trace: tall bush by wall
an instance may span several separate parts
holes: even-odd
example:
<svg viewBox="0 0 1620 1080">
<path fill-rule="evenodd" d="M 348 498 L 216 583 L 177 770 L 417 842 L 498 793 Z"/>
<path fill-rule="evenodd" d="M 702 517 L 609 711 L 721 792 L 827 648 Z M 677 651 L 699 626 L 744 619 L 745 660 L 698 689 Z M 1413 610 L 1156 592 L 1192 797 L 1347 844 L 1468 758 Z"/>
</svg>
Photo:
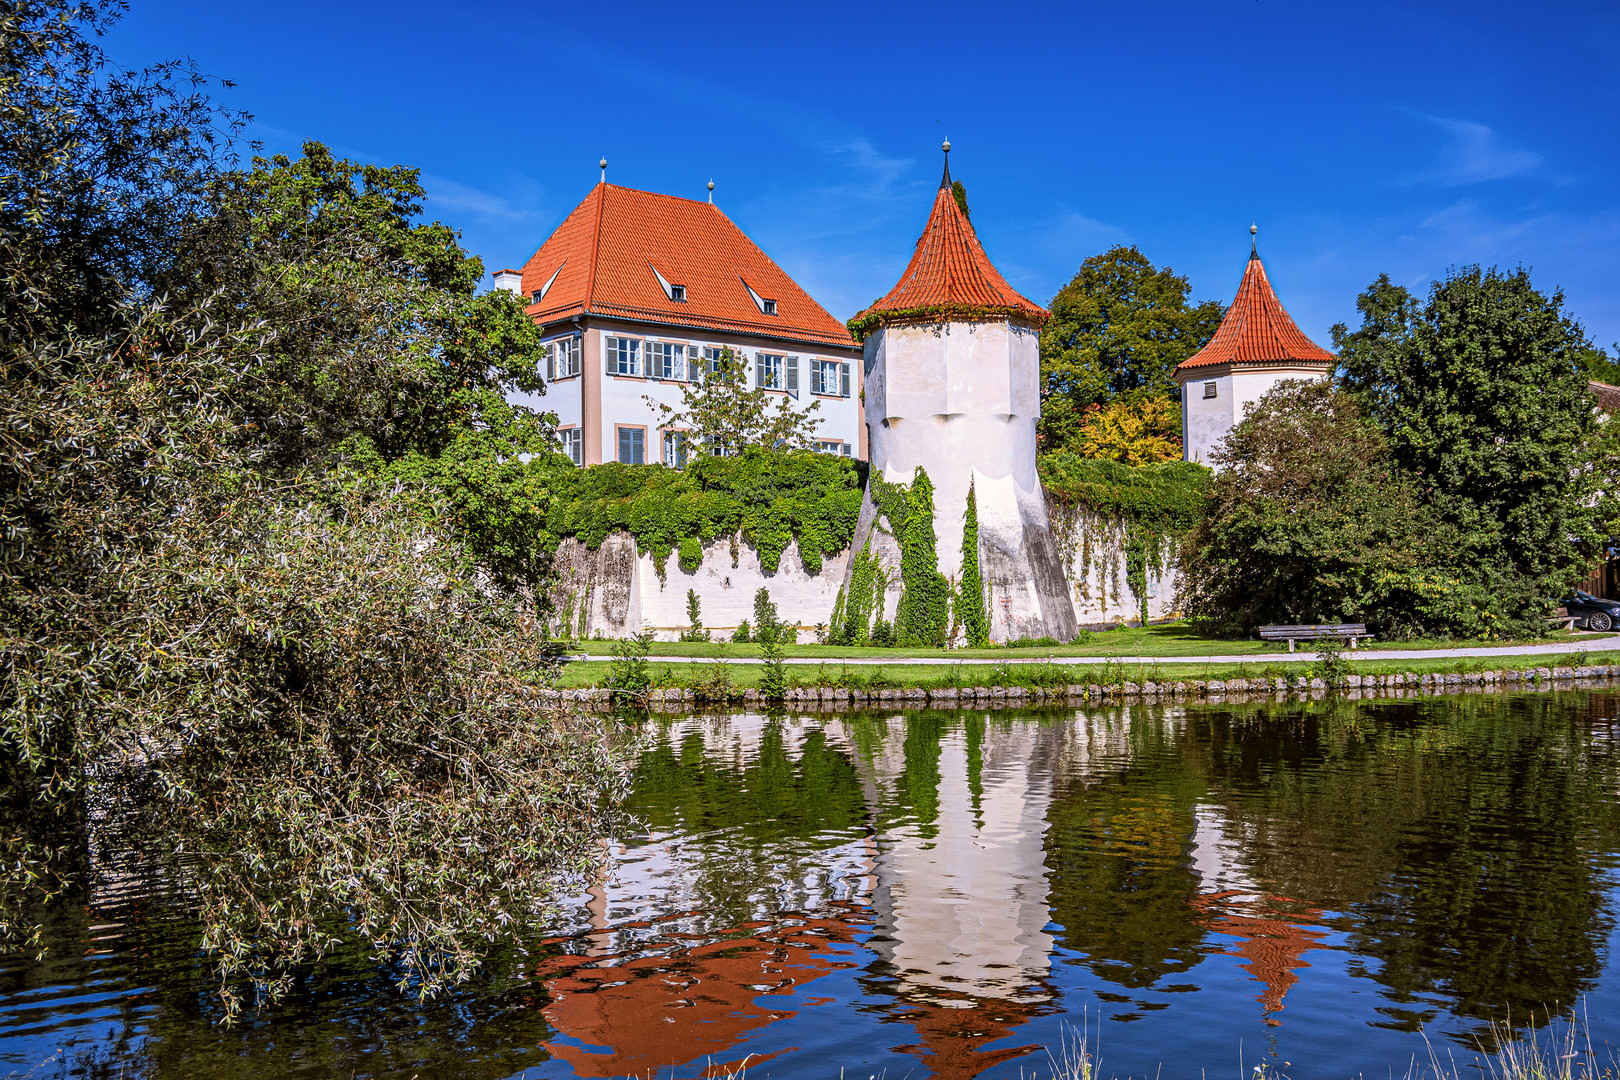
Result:
<svg viewBox="0 0 1620 1080">
<path fill-rule="evenodd" d="M 962 570 L 955 603 L 956 620 L 969 647 L 984 648 L 989 643 L 989 623 L 979 558 L 979 535 L 975 493 L 971 483 L 968 495 L 962 546 Z"/>
<path fill-rule="evenodd" d="M 896 613 L 896 634 L 900 645 L 938 647 L 945 646 L 949 617 L 950 585 L 939 571 L 934 521 L 933 487 L 925 470 L 919 467 L 907 492 L 904 524 L 894 523 L 901 548 L 901 577 L 904 591 Z"/>
</svg>

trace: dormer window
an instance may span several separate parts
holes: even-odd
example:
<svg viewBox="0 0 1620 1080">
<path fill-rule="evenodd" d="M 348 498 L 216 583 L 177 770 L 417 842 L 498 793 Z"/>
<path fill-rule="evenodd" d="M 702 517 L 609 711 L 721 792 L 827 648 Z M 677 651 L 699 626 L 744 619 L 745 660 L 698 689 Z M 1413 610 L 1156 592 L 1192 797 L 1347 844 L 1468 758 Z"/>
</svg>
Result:
<svg viewBox="0 0 1620 1080">
<path fill-rule="evenodd" d="M 673 302 L 686 303 L 686 290 L 684 285 L 674 284 L 667 279 L 657 268 L 649 264 L 649 269 L 651 269 L 659 285 L 669 300 Z"/>
<path fill-rule="evenodd" d="M 531 304 L 540 304 L 555 282 L 567 260 L 563 260 L 541 287 L 531 294 Z"/>
<path fill-rule="evenodd" d="M 770 316 L 777 316 L 777 300 L 764 298 L 751 286 L 744 279 L 742 283 L 758 309 L 761 313 Z"/>
</svg>

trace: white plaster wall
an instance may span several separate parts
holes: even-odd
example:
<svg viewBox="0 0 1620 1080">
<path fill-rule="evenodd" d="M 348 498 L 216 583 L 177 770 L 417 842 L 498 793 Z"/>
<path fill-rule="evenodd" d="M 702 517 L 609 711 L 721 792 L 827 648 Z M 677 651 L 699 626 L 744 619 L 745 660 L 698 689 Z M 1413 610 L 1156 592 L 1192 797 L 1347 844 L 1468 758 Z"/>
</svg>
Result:
<svg viewBox="0 0 1620 1080">
<path fill-rule="evenodd" d="M 775 574 L 764 571 L 757 550 L 740 537 L 719 539 L 705 547 L 702 565 L 691 575 L 681 568 L 677 552 L 669 555 L 662 580 L 650 553 L 637 553 L 634 538 L 625 533 L 614 533 L 593 553 L 578 539 L 564 540 L 557 550 L 559 581 L 551 596 L 557 613 L 573 612 L 567 628 L 586 637 L 622 638 L 644 627 L 652 627 L 658 640 L 675 640 L 687 626 L 686 599 L 689 588 L 698 591 L 702 624 L 718 638 L 728 638 L 744 618 L 752 622 L 754 597 L 759 587 L 767 588 L 783 622 L 800 627 L 800 640 L 808 641 L 815 625 L 828 623 L 849 558 L 848 551 L 826 558 L 818 574 L 806 573 L 795 540 L 784 551 Z M 578 617 L 582 603 L 587 615 L 582 629 Z"/>
<path fill-rule="evenodd" d="M 1092 628 L 1138 622 L 1141 616 L 1138 599 L 1130 590 L 1125 566 L 1123 529 L 1119 525 L 1084 514 L 1054 523 L 1054 535 L 1065 564 L 1065 576 L 1078 624 Z M 1178 585 L 1173 551 L 1167 552 L 1162 569 L 1147 568 L 1148 620 L 1167 620 L 1180 615 Z"/>
<path fill-rule="evenodd" d="M 1187 379 L 1183 387 L 1184 428 L 1184 460 L 1211 465 L 1210 453 L 1223 441 L 1234 424 L 1234 402 L 1233 379 L 1230 374 L 1211 374 L 1200 377 Z M 1204 387 L 1207 382 L 1215 382 L 1217 397 L 1204 399 Z"/>
<path fill-rule="evenodd" d="M 618 452 L 616 425 L 633 425 L 647 428 L 647 464 L 662 461 L 661 413 L 657 405 L 666 405 L 678 411 L 682 406 L 682 382 L 608 374 L 606 343 L 607 337 L 628 337 L 646 341 L 669 342 L 699 348 L 718 348 L 730 344 L 734 352 L 743 355 L 748 361 L 748 383 L 751 388 L 755 381 L 754 360 L 760 351 L 799 357 L 799 392 L 796 398 L 784 393 L 776 396 L 791 403 L 798 411 L 806 411 L 813 402 L 818 402 L 816 438 L 836 439 L 851 446 L 851 457 L 859 457 L 860 411 L 857 360 L 813 351 L 789 344 L 764 349 L 743 347 L 713 338 L 687 337 L 670 333 L 640 334 L 624 331 L 595 329 L 589 332 L 598 338 L 604 369 L 602 380 L 601 461 L 616 461 Z M 813 360 L 848 361 L 851 365 L 851 396 L 847 398 L 810 394 L 810 365 Z"/>
<path fill-rule="evenodd" d="M 553 412 L 558 416 L 558 428 L 580 427 L 583 422 L 582 389 L 583 376 L 575 376 L 564 379 L 547 380 L 544 393 L 538 395 L 513 391 L 507 395 L 507 401 L 517 405 L 523 405 L 539 413 Z M 568 334 L 555 335 L 544 339 L 549 342 L 573 336 L 571 330 Z M 542 363 L 541 377 L 545 374 Z"/>
</svg>

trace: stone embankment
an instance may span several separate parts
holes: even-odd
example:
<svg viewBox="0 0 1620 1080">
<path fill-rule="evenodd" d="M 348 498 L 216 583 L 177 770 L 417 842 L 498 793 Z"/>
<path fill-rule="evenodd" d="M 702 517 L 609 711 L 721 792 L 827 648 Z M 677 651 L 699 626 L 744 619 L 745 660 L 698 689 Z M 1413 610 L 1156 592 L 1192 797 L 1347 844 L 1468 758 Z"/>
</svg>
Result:
<svg viewBox="0 0 1620 1080">
<path fill-rule="evenodd" d="M 857 708 L 1005 708 L 1096 703 L 1154 703 L 1190 701 L 1243 703 L 1266 700 L 1283 701 L 1325 697 L 1330 691 L 1347 700 L 1486 691 L 1551 691 L 1615 684 L 1620 678 L 1620 664 L 1459 673 L 1406 673 L 1346 676 L 1342 686 L 1331 689 L 1321 677 L 1294 677 L 1103 684 L 1079 684 L 1034 688 L 1021 686 L 854 689 L 833 686 L 799 687 L 788 690 L 782 705 L 789 707 L 833 710 Z M 543 690 L 536 695 L 542 704 L 565 708 L 607 709 L 619 705 L 638 704 L 664 711 L 733 704 L 759 708 L 769 703 L 756 688 L 733 689 L 723 701 L 689 689 L 654 689 L 641 704 L 605 689 Z"/>
</svg>

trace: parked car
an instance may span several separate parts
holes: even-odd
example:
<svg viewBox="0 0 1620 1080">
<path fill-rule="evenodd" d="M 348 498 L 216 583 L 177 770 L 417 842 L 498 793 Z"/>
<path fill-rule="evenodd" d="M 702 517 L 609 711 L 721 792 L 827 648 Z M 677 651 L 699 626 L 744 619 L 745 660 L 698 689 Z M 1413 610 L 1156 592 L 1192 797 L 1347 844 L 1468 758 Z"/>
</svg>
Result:
<svg viewBox="0 0 1620 1080">
<path fill-rule="evenodd" d="M 1620 601 L 1600 599 L 1578 590 L 1562 603 L 1569 615 L 1576 616 L 1579 624 L 1592 631 L 1608 631 L 1620 624 Z"/>
</svg>

